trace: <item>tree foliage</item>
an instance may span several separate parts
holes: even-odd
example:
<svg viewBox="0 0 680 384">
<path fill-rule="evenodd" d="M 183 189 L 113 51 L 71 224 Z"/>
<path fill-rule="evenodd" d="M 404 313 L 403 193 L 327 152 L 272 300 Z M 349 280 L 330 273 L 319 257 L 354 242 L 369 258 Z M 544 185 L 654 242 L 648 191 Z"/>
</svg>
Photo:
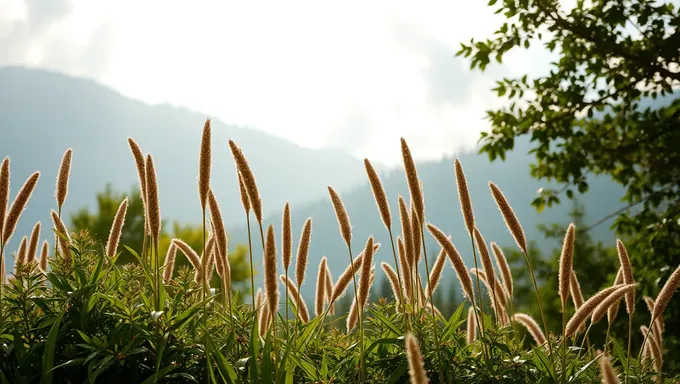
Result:
<svg viewBox="0 0 680 384">
<path fill-rule="evenodd" d="M 128 197 L 128 207 L 120 242 L 118 264 L 125 264 L 135 261 L 134 257 L 123 245 L 127 246 L 141 254 L 143 246 L 144 210 L 139 189 L 135 187 L 127 195 L 115 191 L 111 185 L 107 185 L 104 190 L 97 194 L 97 212 L 93 213 L 87 207 L 83 207 L 71 215 L 72 231 L 77 232 L 84 230 L 102 247 L 106 244 L 114 217 L 119 205 L 124 198 Z M 203 247 L 203 230 L 201 225 L 174 221 L 171 226 L 173 232 L 169 233 L 167 220 L 163 220 L 161 228 L 161 237 L 159 243 L 159 255 L 165 255 L 172 239 L 175 238 L 182 239 L 200 255 Z M 250 290 L 249 284 L 243 284 L 249 280 L 250 269 L 247 256 L 248 250 L 246 246 L 239 244 L 229 255 L 233 288 L 242 290 L 243 294 L 247 295 Z M 187 259 L 179 251 L 176 260 L 176 268 L 189 264 Z M 213 277 L 212 286 L 219 286 L 217 275 Z"/>
<path fill-rule="evenodd" d="M 578 1 L 570 9 L 554 0 L 502 0 L 488 3 L 506 18 L 491 38 L 483 40 L 472 39 L 469 44 L 462 44 L 457 54 L 469 58 L 472 69 L 484 71 L 493 60 L 501 63 L 508 53 L 517 48 L 528 48 L 533 44 L 541 44 L 557 58 L 549 67 L 547 74 L 530 78 L 530 74 L 499 80 L 494 90 L 498 96 L 508 98 L 507 106 L 486 112 L 492 129 L 482 134 L 482 151 L 492 160 L 503 159 L 518 137 L 530 136 L 535 162 L 529 169 L 533 177 L 563 184 L 563 189 L 543 189 L 533 203 L 539 209 L 557 203 L 564 197 L 570 198 L 588 191 L 588 175 L 607 175 L 626 188 L 621 209 L 602 219 L 617 217 L 613 225 L 619 237 L 625 237 L 631 254 L 634 274 L 640 286 L 637 294 L 654 296 L 680 261 L 680 111 L 680 102 L 675 91 L 680 84 L 680 39 L 677 3 L 667 1 L 623 0 Z M 666 309 L 666 323 L 670 330 L 680 326 L 680 305 L 674 303 Z M 669 337 L 668 346 L 671 356 L 680 356 L 680 343 Z M 588 227 L 580 227 L 580 234 L 601 222 L 597 222 Z"/>
</svg>

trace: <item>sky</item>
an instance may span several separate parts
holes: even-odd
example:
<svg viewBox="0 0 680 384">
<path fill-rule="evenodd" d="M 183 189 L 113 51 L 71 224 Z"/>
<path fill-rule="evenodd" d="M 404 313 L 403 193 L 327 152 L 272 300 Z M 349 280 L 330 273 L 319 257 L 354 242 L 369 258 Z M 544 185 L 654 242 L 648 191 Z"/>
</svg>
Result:
<svg viewBox="0 0 680 384">
<path fill-rule="evenodd" d="M 504 104 L 490 90 L 501 77 L 546 71 L 550 56 L 538 47 L 514 52 L 501 65 L 491 67 L 484 73 L 469 70 L 469 61 L 454 56 L 462 41 L 490 37 L 503 20 L 485 1 L 468 2 L 464 7 L 451 1 L 404 2 L 400 1 L 346 1 L 334 3 L 313 1 L 249 2 L 199 0 L 191 2 L 145 0 L 108 2 L 96 0 L 0 0 L 0 64 L 39 67 L 91 78 L 128 96 L 149 103 L 169 103 L 195 110 L 222 121 L 262 130 L 310 148 L 333 147 L 392 166 L 400 162 L 399 137 L 405 137 L 418 161 L 434 160 L 459 151 L 475 149 L 480 132 L 489 128 L 484 111 Z"/>
</svg>

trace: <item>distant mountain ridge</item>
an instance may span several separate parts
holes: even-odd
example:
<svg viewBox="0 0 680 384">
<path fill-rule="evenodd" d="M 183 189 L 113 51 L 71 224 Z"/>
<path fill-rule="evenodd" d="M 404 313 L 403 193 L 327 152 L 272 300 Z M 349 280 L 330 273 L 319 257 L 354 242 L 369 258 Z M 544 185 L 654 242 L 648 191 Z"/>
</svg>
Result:
<svg viewBox="0 0 680 384">
<path fill-rule="evenodd" d="M 41 176 L 33 196 L 19 223 L 16 233 L 27 234 L 38 219 L 44 226 L 51 225 L 49 210 L 55 208 L 54 187 L 61 156 L 68 147 L 74 148 L 68 197 L 64 209 L 65 215 L 83 206 L 95 207 L 95 196 L 109 181 L 117 190 L 126 192 L 138 183 L 136 170 L 127 142 L 127 136 L 133 137 L 144 151 L 154 155 L 159 182 L 161 213 L 166 218 L 198 223 L 201 219 L 197 190 L 198 153 L 205 114 L 166 105 L 150 105 L 125 97 L 113 90 L 89 80 L 44 70 L 15 67 L 0 68 L 0 157 L 11 156 L 11 194 L 12 198 L 31 172 L 39 169 Z M 225 214 L 225 223 L 235 225 L 242 216 L 235 167 L 228 143 L 231 138 L 243 149 L 257 178 L 266 213 L 284 204 L 287 200 L 296 205 L 320 197 L 327 185 L 332 184 L 343 190 L 362 182 L 362 161 L 338 150 L 308 149 L 260 131 L 225 124 L 217 119 L 212 119 L 213 165 L 211 184 Z M 9 252 L 18 245 L 20 237 L 15 235 L 8 247 Z"/>
</svg>

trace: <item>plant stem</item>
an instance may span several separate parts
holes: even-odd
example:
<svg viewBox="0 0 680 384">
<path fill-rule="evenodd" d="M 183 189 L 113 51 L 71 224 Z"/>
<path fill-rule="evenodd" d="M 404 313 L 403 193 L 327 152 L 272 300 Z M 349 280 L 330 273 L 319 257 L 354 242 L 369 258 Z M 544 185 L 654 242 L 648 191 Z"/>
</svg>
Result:
<svg viewBox="0 0 680 384">
<path fill-rule="evenodd" d="M 255 299 L 254 278 L 253 265 L 252 248 L 251 233 L 249 216 L 249 212 L 247 210 L 246 212 L 248 239 L 249 258 L 250 262 L 250 272 L 251 290 L 251 294 L 253 312 L 255 309 Z"/>
<path fill-rule="evenodd" d="M 359 313 L 360 339 L 360 357 L 359 366 L 360 382 L 363 382 L 363 361 L 364 357 L 363 350 L 363 326 L 361 320 L 361 313 Z M 355 300 L 357 305 L 357 310 L 361 311 L 361 304 L 358 297 L 358 291 L 356 281 L 356 275 L 353 272 L 352 276 L 353 281 L 354 289 Z M 348 242 L 347 247 L 350 260 L 350 265 L 351 271 L 355 272 L 352 253 L 350 244 Z"/>
<path fill-rule="evenodd" d="M 437 346 L 437 355 L 440 379 L 440 383 L 444 383 L 444 372 L 442 366 L 441 352 L 439 347 L 441 343 L 439 337 L 437 327 L 437 321 L 436 317 L 433 297 L 432 284 L 430 280 L 430 271 L 426 248 L 425 238 L 422 223 L 419 229 L 421 233 L 423 252 L 425 262 L 426 270 L 426 274 L 429 297 L 431 307 L 431 315 L 433 323 L 433 330 L 435 339 Z"/>
<path fill-rule="evenodd" d="M 475 314 L 477 322 L 480 328 L 479 332 L 480 338 L 482 341 L 482 348 L 484 356 L 488 358 L 486 345 L 483 340 L 485 331 L 484 326 L 483 310 L 482 306 L 481 291 L 481 287 L 479 277 L 476 273 L 475 275 L 477 288 L 477 293 L 478 305 L 475 305 L 474 298 L 475 297 L 471 297 L 470 300 L 474 309 Z M 476 248 L 474 238 L 470 233 L 471 239 L 471 245 L 473 253 L 473 258 L 475 265 L 476 270 L 478 270 L 478 266 Z"/>
<path fill-rule="evenodd" d="M 633 312 L 629 313 L 628 335 L 628 340 L 627 361 L 627 367 L 626 371 L 627 371 L 625 376 L 624 383 L 627 383 L 628 377 L 629 375 L 630 377 L 630 360 L 631 350 L 632 328 L 632 320 Z M 652 331 L 652 328 L 649 328 L 648 333 Z"/>
<path fill-rule="evenodd" d="M 549 348 L 549 355 L 551 360 L 554 366 L 554 359 L 552 353 L 552 343 L 550 338 L 550 334 L 545 317 L 540 295 L 539 291 L 533 270 L 528 253 L 522 250 L 523 255 L 524 254 L 529 270 L 531 276 L 535 291 L 544 328 L 548 342 Z"/>
<path fill-rule="evenodd" d="M 275 380 L 277 384 L 278 384 L 279 380 L 278 353 L 278 344 L 277 339 L 278 339 L 276 327 L 276 311 L 271 310 L 272 322 L 272 328 L 274 340 L 274 356 Z M 261 242 L 263 255 L 265 251 L 265 245 L 264 234 L 263 230 L 262 223 L 258 221 L 261 238 Z M 252 269 L 252 255 L 251 258 L 251 285 L 253 280 Z M 254 307 L 254 290 L 253 292 L 253 309 Z"/>
<path fill-rule="evenodd" d="M 287 267 L 285 271 L 286 281 L 286 286 L 284 287 L 286 292 L 285 309 L 286 307 L 286 321 L 284 329 L 286 336 L 286 340 L 288 340 L 288 336 L 289 316 L 289 309 L 288 305 L 289 299 L 289 290 L 287 289 L 288 279 L 288 269 Z M 298 288 L 298 299 L 299 297 L 299 286 Z"/>
<path fill-rule="evenodd" d="M 563 334 L 562 343 L 562 368 L 561 366 L 562 374 L 562 382 L 566 384 L 566 347 L 568 339 L 565 337 L 566 331 L 566 311 L 565 304 L 566 303 L 562 302 L 562 336 Z M 606 345 L 605 348 L 606 351 Z"/>
</svg>

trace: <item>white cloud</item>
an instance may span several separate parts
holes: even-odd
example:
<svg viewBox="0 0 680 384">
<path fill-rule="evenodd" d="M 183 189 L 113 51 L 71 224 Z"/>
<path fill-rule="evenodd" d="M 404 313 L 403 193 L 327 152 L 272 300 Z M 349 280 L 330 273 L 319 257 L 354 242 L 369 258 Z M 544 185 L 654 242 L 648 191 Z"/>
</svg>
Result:
<svg viewBox="0 0 680 384">
<path fill-rule="evenodd" d="M 494 75 L 468 71 L 468 61 L 454 57 L 460 42 L 489 35 L 502 19 L 480 1 L 464 7 L 443 1 L 419 3 L 347 1 L 335 4 L 308 1 L 258 2 L 197 1 L 192 3 L 155 0 L 141 1 L 123 0 L 113 3 L 86 0 L 60 1 L 57 7 L 46 8 L 39 1 L 0 0 L 0 21 L 12 20 L 13 28 L 0 29 L 0 43 L 7 44 L 8 36 L 14 41 L 11 58 L 1 59 L 0 64 L 26 63 L 92 77 L 129 96 L 153 103 L 168 102 L 204 112 L 227 122 L 254 127 L 310 147 L 339 146 L 356 155 L 388 163 L 399 162 L 399 136 L 406 137 L 418 159 L 432 159 L 476 144 L 480 131 L 486 129 L 484 110 L 499 103 L 490 92 Z M 506 75 L 527 68 L 527 58 L 519 55 L 498 73 Z M 15 44 L 20 31 L 24 45 Z"/>
</svg>

